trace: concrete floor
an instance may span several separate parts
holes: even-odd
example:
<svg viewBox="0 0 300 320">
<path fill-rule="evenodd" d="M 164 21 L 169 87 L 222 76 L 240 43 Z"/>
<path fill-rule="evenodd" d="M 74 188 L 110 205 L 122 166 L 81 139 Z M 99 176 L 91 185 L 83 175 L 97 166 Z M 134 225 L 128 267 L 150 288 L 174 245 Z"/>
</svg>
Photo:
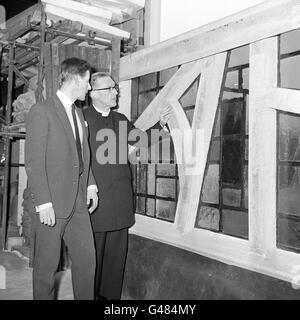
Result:
<svg viewBox="0 0 300 320">
<path fill-rule="evenodd" d="M 32 268 L 29 268 L 29 259 L 21 254 L 17 251 L 5 251 L 0 253 L 0 300 L 32 300 Z M 56 282 L 59 288 L 58 293 L 58 300 L 73 300 L 73 293 L 71 279 L 71 270 L 60 272 L 56 275 Z"/>
</svg>

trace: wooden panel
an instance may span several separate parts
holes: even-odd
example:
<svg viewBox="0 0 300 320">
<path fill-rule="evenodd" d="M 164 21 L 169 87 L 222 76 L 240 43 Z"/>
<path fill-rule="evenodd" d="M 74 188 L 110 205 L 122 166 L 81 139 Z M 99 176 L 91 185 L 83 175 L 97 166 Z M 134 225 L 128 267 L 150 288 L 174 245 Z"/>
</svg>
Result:
<svg viewBox="0 0 300 320">
<path fill-rule="evenodd" d="M 220 22 L 214 23 L 170 40 L 158 44 L 122 58 L 120 68 L 120 81 L 124 80 L 185 63 L 221 52 L 247 44 L 291 30 L 295 29 L 300 27 L 299 10 L 300 12 L 299 2 L 295 0 L 281 1 L 272 1 L 240 14 L 225 19 Z"/>
<path fill-rule="evenodd" d="M 92 67 L 93 71 L 110 71 L 111 55 L 111 51 L 107 50 L 100 50 L 96 48 L 92 47 L 80 47 L 76 45 L 64 45 L 56 43 L 47 43 L 45 46 L 45 68 L 46 72 L 45 77 L 47 85 L 46 86 L 46 90 L 47 97 L 52 96 L 58 90 L 59 86 L 60 65 L 64 59 L 73 57 L 77 57 L 85 60 L 89 62 Z"/>
<path fill-rule="evenodd" d="M 8 32 L 8 40 L 13 40 L 26 30 L 26 27 L 28 27 L 28 22 L 34 18 L 36 16 L 38 20 L 38 18 L 41 11 L 41 9 L 39 5 L 37 5 L 39 4 L 32 6 L 17 15 L 6 21 L 6 28 Z"/>
<path fill-rule="evenodd" d="M 48 98 L 52 96 L 54 92 L 53 89 L 53 85 L 52 81 L 53 77 L 52 68 L 52 48 L 50 44 L 48 43 L 46 43 L 44 49 L 45 47 L 44 58 L 44 62 L 45 80 L 46 94 L 46 98 Z"/>
</svg>

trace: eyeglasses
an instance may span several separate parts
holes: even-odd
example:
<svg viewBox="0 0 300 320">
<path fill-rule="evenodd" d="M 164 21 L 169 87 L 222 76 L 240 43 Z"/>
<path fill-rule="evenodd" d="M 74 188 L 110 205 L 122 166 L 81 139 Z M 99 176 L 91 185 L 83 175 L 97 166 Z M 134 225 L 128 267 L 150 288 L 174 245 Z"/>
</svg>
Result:
<svg viewBox="0 0 300 320">
<path fill-rule="evenodd" d="M 112 87 L 100 88 L 97 89 L 96 87 L 96 89 L 92 88 L 92 91 L 99 91 L 106 90 L 110 90 L 111 93 L 114 89 L 115 89 L 118 93 L 119 89 L 118 85 L 116 85 Z"/>
</svg>

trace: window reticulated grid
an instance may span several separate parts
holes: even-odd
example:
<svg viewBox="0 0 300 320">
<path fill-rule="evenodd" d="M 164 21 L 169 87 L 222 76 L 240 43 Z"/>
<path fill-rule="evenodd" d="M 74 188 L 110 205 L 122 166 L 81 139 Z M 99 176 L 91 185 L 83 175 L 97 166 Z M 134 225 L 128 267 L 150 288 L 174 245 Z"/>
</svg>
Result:
<svg viewBox="0 0 300 320">
<path fill-rule="evenodd" d="M 136 208 L 136 213 L 160 220 L 174 223 L 179 191 L 179 181 L 178 170 L 175 159 L 174 147 L 171 138 L 171 163 L 163 163 L 161 157 L 155 162 L 132 164 L 134 192 Z M 136 120 L 149 105 L 159 92 L 175 73 L 179 67 L 174 67 L 162 71 L 150 74 L 133 79 L 132 92 L 132 102 L 131 115 L 133 120 Z M 162 152 L 162 145 L 160 142 L 160 155 Z"/>
<path fill-rule="evenodd" d="M 201 193 L 197 216 L 194 227 L 245 239 L 248 239 L 248 142 L 249 138 L 248 117 L 249 73 L 249 46 L 245 46 L 228 52 L 217 110 L 211 140 Z"/>
</svg>

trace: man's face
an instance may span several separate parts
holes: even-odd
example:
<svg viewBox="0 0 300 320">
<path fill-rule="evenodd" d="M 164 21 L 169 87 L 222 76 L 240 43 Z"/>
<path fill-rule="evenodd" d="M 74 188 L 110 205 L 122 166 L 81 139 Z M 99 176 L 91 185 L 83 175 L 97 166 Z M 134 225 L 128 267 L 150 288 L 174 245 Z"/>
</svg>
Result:
<svg viewBox="0 0 300 320">
<path fill-rule="evenodd" d="M 90 79 L 90 72 L 88 71 L 87 70 L 85 74 L 83 77 L 79 76 L 76 78 L 76 82 L 78 95 L 78 100 L 84 101 L 86 96 L 87 92 L 91 89 L 89 81 Z"/>
<path fill-rule="evenodd" d="M 117 98 L 118 92 L 114 85 L 116 85 L 114 81 L 109 77 L 103 77 L 95 80 L 92 90 L 90 93 L 90 95 L 93 101 L 94 102 L 101 105 L 112 108 L 116 106 L 117 102 Z M 98 89 L 104 89 L 102 90 L 96 90 Z"/>
</svg>

